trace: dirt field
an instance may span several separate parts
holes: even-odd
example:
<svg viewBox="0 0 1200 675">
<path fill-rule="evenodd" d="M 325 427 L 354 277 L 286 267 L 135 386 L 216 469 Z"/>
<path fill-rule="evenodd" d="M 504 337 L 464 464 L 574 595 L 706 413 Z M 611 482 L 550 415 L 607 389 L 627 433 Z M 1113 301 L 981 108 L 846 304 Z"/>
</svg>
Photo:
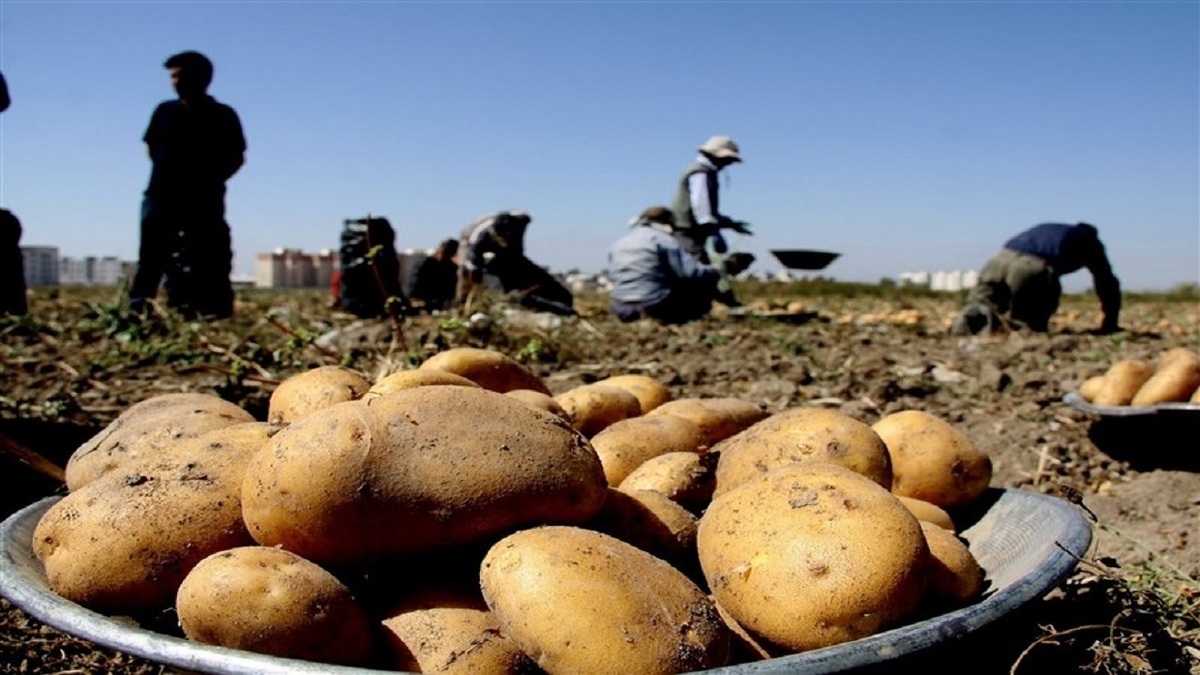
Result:
<svg viewBox="0 0 1200 675">
<path fill-rule="evenodd" d="M 131 323 L 116 310 L 117 299 L 94 290 L 35 295 L 30 318 L 0 323 L 0 433 L 58 463 L 128 405 L 151 395 L 175 391 L 214 392 L 240 404 L 262 420 L 272 385 L 291 373 L 338 361 L 376 377 L 409 366 L 447 346 L 489 346 L 521 358 L 556 392 L 616 373 L 645 373 L 666 382 L 676 397 L 731 396 L 753 401 L 772 413 L 792 406 L 817 405 L 840 409 L 870 424 L 894 410 L 918 408 L 957 424 L 994 462 L 993 485 L 1081 497 L 1096 521 L 1094 549 L 1069 579 L 1042 600 L 949 645 L 903 660 L 914 667 L 969 667 L 973 673 L 1197 673 L 1200 640 L 1200 447 L 1200 420 L 1187 415 L 1137 421 L 1100 419 L 1062 404 L 1062 396 L 1121 357 L 1155 358 L 1164 348 L 1200 346 L 1200 306 L 1195 296 L 1127 297 L 1120 334 L 1100 337 L 1087 332 L 1099 321 L 1094 297 L 1067 298 L 1050 334 L 955 338 L 945 333 L 959 301 L 954 297 L 801 284 L 744 289 L 760 309 L 782 314 L 775 318 L 715 316 L 693 325 L 670 328 L 647 324 L 621 325 L 605 312 L 599 298 L 580 300 L 585 319 L 567 319 L 554 328 L 548 315 L 509 314 L 501 303 L 484 307 L 491 321 L 471 323 L 450 316 L 407 319 L 400 344 L 386 321 L 363 324 L 327 309 L 320 293 L 243 294 L 234 319 L 209 325 L 179 323 L 167 316 L 145 324 Z M 0 618 L 0 673 L 163 673 L 155 664 L 100 649 L 42 625 L 3 600 Z M 1 497 L 5 514 L 59 489 L 53 482 L 5 456 Z"/>
</svg>

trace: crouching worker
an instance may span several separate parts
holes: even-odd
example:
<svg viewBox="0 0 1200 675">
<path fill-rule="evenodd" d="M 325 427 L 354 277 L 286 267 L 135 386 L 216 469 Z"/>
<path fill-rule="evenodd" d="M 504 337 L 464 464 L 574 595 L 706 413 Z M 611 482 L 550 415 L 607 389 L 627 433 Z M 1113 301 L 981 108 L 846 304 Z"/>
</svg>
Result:
<svg viewBox="0 0 1200 675">
<path fill-rule="evenodd" d="M 611 306 L 614 313 L 624 323 L 648 317 L 664 323 L 678 324 L 696 320 L 708 314 L 717 295 L 722 271 L 701 261 L 684 247 L 674 233 L 674 218 L 670 209 L 658 205 L 647 209 L 631 222 L 631 229 L 613 244 L 608 253 L 609 273 L 612 281 Z M 747 268 L 754 256 L 743 254 L 726 258 L 724 272 L 734 276 Z"/>
<path fill-rule="evenodd" d="M 1048 331 L 1050 319 L 1057 310 L 1062 293 L 1060 277 L 1086 267 L 1092 275 L 1095 291 L 1100 301 L 1103 316 L 1097 332 L 1108 333 L 1119 331 L 1119 315 L 1121 304 L 1121 290 L 1095 226 L 1085 223 L 1071 224 L 1043 223 L 1012 237 L 981 271 L 978 284 L 970 291 L 965 305 L 951 327 L 952 334 L 963 335 L 989 332 L 1003 325 L 1043 332 Z"/>
<path fill-rule="evenodd" d="M 477 296 L 486 286 L 486 277 L 492 277 L 504 292 L 517 299 L 522 306 L 537 311 L 545 311 L 565 315 L 575 315 L 572 293 L 548 272 L 525 256 L 524 239 L 531 217 L 524 211 L 514 210 L 494 213 L 480 217 L 463 231 L 460 239 L 458 280 L 455 302 L 461 309 L 469 309 Z"/>
</svg>

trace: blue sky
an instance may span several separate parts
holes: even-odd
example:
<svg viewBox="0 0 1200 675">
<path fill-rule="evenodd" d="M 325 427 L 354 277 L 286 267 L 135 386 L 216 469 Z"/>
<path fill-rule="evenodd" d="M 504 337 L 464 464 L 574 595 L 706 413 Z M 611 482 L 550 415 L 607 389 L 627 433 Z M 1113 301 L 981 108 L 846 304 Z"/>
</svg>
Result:
<svg viewBox="0 0 1200 675">
<path fill-rule="evenodd" d="M 155 104 L 173 96 L 162 61 L 185 48 L 205 52 L 217 65 L 210 93 L 239 111 L 249 140 L 248 163 L 229 183 L 228 216 L 234 235 L 236 272 L 252 274 L 254 254 L 281 246 L 311 250 L 336 246 L 342 219 L 371 213 L 388 217 L 397 229 L 399 247 L 429 248 L 486 211 L 523 207 L 533 215 L 526 246 L 532 258 L 555 269 L 602 270 L 607 248 L 643 207 L 669 201 L 679 172 L 709 135 L 727 133 L 740 143 L 746 162 L 726 171 L 721 194 L 725 213 L 752 223 L 756 235 L 731 241 L 760 257 L 755 268 L 777 269 L 770 248 L 824 249 L 843 253 L 824 273 L 842 280 L 874 281 L 906 271 L 976 269 L 1013 233 L 1041 221 L 1094 222 L 1127 289 L 1159 289 L 1200 280 L 1200 2 L 1132 2 L 139 2 L 0 0 L 0 64 L 15 102 L 0 118 L 0 203 L 22 219 L 25 245 L 57 245 L 65 255 L 136 256 L 139 202 L 150 168 L 141 137 Z M 1084 271 L 1066 279 L 1068 289 L 1091 285 Z"/>
</svg>

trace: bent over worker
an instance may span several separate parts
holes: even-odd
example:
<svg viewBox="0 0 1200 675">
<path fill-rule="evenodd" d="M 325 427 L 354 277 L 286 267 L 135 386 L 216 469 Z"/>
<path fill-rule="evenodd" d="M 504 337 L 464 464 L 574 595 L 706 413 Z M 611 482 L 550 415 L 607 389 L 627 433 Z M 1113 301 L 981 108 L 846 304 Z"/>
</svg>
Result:
<svg viewBox="0 0 1200 675">
<path fill-rule="evenodd" d="M 1048 330 L 1050 319 L 1058 308 L 1062 293 L 1060 278 L 1084 268 L 1089 270 L 1101 305 L 1102 319 L 1097 330 L 1102 333 L 1118 332 L 1121 301 L 1121 290 L 1095 226 L 1082 222 L 1077 224 L 1047 223 L 1039 224 L 1012 237 L 996 255 L 987 262 L 980 274 L 979 282 L 970 292 L 965 306 L 952 325 L 951 332 L 957 335 L 981 333 L 1005 321 L 1013 327 L 1043 332 Z"/>
</svg>

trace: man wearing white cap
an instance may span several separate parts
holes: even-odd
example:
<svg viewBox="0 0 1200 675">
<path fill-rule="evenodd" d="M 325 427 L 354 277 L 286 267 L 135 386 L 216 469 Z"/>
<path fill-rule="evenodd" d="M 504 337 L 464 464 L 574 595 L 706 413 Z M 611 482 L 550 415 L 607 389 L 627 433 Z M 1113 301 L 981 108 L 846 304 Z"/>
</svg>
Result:
<svg viewBox="0 0 1200 675">
<path fill-rule="evenodd" d="M 679 179 L 672 207 L 677 235 L 688 251 L 702 261 L 721 269 L 721 258 L 729 249 L 720 231 L 725 228 L 744 234 L 751 234 L 747 223 L 731 219 L 720 212 L 718 173 L 727 166 L 742 161 L 737 143 L 727 136 L 710 137 L 699 149 L 699 155 L 683 172 Z M 733 296 L 730 278 L 724 274 L 719 284 L 718 300 L 733 307 L 739 304 Z M 711 241 L 712 253 L 705 247 Z"/>
</svg>

